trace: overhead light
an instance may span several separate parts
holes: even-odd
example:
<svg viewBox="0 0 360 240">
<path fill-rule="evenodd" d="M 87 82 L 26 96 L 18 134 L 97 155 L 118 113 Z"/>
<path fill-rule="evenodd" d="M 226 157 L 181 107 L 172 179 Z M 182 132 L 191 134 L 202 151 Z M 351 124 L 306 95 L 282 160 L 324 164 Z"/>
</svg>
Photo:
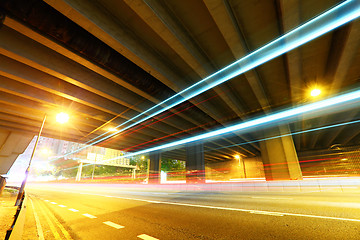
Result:
<svg viewBox="0 0 360 240">
<path fill-rule="evenodd" d="M 43 156 L 47 156 L 51 154 L 51 153 L 50 149 L 46 148 L 42 148 L 40 151 L 40 152 Z"/>
<path fill-rule="evenodd" d="M 111 127 L 107 130 L 110 132 L 114 132 L 118 131 L 118 129 L 114 127 Z"/>
<path fill-rule="evenodd" d="M 62 112 L 56 115 L 56 121 L 60 123 L 60 124 L 64 124 L 64 123 L 68 122 L 69 119 L 69 115 L 66 113 Z"/>
<path fill-rule="evenodd" d="M 312 97 L 316 97 L 320 95 L 321 94 L 321 90 L 316 88 L 316 89 L 311 90 L 310 94 Z"/>
</svg>

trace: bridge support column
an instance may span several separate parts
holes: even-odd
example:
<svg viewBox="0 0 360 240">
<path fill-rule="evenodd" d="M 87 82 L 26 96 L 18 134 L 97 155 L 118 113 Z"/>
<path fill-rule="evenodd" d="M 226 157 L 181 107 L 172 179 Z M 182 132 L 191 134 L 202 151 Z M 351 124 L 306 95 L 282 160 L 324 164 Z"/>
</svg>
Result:
<svg viewBox="0 0 360 240">
<path fill-rule="evenodd" d="M 186 151 L 187 156 L 186 157 L 186 172 L 187 170 L 186 179 L 186 183 L 205 183 L 205 166 L 204 157 L 203 146 L 203 142 L 199 141 L 201 142 L 195 142 L 187 144 Z"/>
<path fill-rule="evenodd" d="M 280 137 L 267 140 L 260 142 L 261 153 L 264 166 L 264 171 L 266 180 L 297 180 L 302 179 L 302 174 L 293 140 L 291 134 L 286 136 Z M 264 137 L 271 137 L 289 134 L 290 131 L 288 126 L 283 126 L 279 127 L 275 127 L 264 132 Z"/>
<path fill-rule="evenodd" d="M 83 164 L 84 163 L 80 162 L 77 173 L 75 181 L 80 181 L 81 179 L 82 170 Z"/>
<path fill-rule="evenodd" d="M 0 176 L 0 196 L 1 196 L 4 189 L 6 185 L 6 179 L 7 178 Z"/>
<path fill-rule="evenodd" d="M 154 184 L 158 184 L 160 183 L 160 179 L 161 161 L 161 155 L 160 151 L 149 152 L 149 174 L 148 183 Z"/>
<path fill-rule="evenodd" d="M 132 171 L 132 179 L 136 179 L 136 170 L 135 167 Z"/>
</svg>

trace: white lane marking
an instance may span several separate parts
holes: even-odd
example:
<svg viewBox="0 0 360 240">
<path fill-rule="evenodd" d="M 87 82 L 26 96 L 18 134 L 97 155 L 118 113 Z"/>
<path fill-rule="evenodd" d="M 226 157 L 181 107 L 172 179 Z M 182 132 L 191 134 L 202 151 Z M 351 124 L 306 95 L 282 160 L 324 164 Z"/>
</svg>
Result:
<svg viewBox="0 0 360 240">
<path fill-rule="evenodd" d="M 262 199 L 277 200 L 293 200 L 293 198 L 279 197 L 261 197 L 255 196 L 250 198 L 257 199 Z"/>
<path fill-rule="evenodd" d="M 51 204 L 55 204 L 54 205 L 58 203 L 54 202 L 51 202 Z"/>
<path fill-rule="evenodd" d="M 98 218 L 97 217 L 90 214 L 85 213 L 87 214 L 82 214 L 83 216 L 94 219 L 94 218 Z"/>
<path fill-rule="evenodd" d="M 158 201 L 157 203 L 167 204 L 172 205 L 187 206 L 192 207 L 207 208 L 212 209 L 227 210 L 234 211 L 245 212 L 258 211 L 256 210 L 246 209 L 232 208 L 222 207 L 218 207 L 206 205 L 200 205 L 190 204 L 171 202 L 166 202 Z M 278 214 L 282 214 L 286 216 L 306 217 L 313 218 L 327 219 L 334 220 L 349 221 L 356 222 L 360 222 L 360 219 L 345 218 L 341 218 L 326 216 L 313 215 L 305 214 L 291 213 L 277 212 Z M 142 199 L 130 198 L 115 196 L 111 196 L 114 198 L 129 200 L 146 202 L 150 202 L 150 200 Z M 104 196 L 111 197 L 108 195 L 97 194 L 89 193 L 85 193 L 88 195 L 106 197 Z M 79 193 L 78 192 L 59 190 L 63 192 L 75 193 Z"/>
<path fill-rule="evenodd" d="M 117 224 L 110 221 L 105 221 L 107 222 L 102 222 L 105 224 L 114 228 L 119 229 L 124 228 L 126 227 Z"/>
<path fill-rule="evenodd" d="M 67 206 L 63 205 L 57 205 L 60 207 L 65 208 Z"/>
<path fill-rule="evenodd" d="M 71 209 L 67 209 L 73 212 L 78 212 L 80 211 L 72 208 L 69 208 Z"/>
<path fill-rule="evenodd" d="M 163 202 L 156 201 L 148 200 L 145 202 L 154 203 L 161 203 Z"/>
<path fill-rule="evenodd" d="M 284 215 L 277 212 L 273 212 L 261 211 L 250 211 L 250 213 L 255 214 L 267 215 L 278 216 L 284 216 Z"/>
<path fill-rule="evenodd" d="M 49 200 L 44 200 L 45 202 L 49 202 Z"/>
<path fill-rule="evenodd" d="M 145 240 L 160 240 L 158 239 L 145 234 L 140 234 L 142 235 L 138 235 L 137 237 L 142 239 Z"/>
</svg>

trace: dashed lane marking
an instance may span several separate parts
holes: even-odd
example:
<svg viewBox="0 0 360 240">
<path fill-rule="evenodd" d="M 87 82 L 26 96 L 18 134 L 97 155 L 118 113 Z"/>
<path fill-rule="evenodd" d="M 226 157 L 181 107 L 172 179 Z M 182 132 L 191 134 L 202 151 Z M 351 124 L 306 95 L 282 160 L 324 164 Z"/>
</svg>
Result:
<svg viewBox="0 0 360 240">
<path fill-rule="evenodd" d="M 51 204 L 55 204 L 54 205 L 58 203 L 54 202 L 51 202 Z"/>
<path fill-rule="evenodd" d="M 71 208 L 67 209 L 73 212 L 79 212 L 79 210 Z"/>
<path fill-rule="evenodd" d="M 145 234 L 140 234 L 142 235 L 138 235 L 137 237 L 142 239 L 145 240 L 160 240 L 158 239 Z"/>
<path fill-rule="evenodd" d="M 107 222 L 102 222 L 105 224 L 114 228 L 118 229 L 125 228 L 124 226 L 120 225 L 117 224 L 110 221 L 105 221 Z"/>
<path fill-rule="evenodd" d="M 257 199 L 262 199 L 277 200 L 293 200 L 293 198 L 281 197 L 265 197 L 255 196 L 250 198 Z"/>
<path fill-rule="evenodd" d="M 85 213 L 87 214 L 82 214 L 83 216 L 94 219 L 94 218 L 98 218 L 97 217 L 90 214 Z"/>
<path fill-rule="evenodd" d="M 189 204 L 176 202 L 156 201 L 152 201 L 144 199 L 132 198 L 116 196 L 98 194 L 90 193 L 82 193 L 88 195 L 106 197 L 110 197 L 127 200 L 140 201 L 145 202 L 162 204 L 175 205 L 182 206 L 195 207 L 202 208 L 215 209 L 233 211 L 243 212 L 247 212 L 256 211 L 256 210 L 247 209 L 235 208 L 223 207 L 219 207 L 208 205 Z M 360 219 L 350 218 L 342 218 L 327 216 L 314 215 L 284 212 L 277 212 L 275 213 L 282 214 L 285 216 L 303 217 L 314 218 L 325 219 L 334 220 L 347 221 L 356 222 L 360 222 Z M 63 191 L 61 192 L 77 193 L 79 192 L 61 190 Z"/>
<path fill-rule="evenodd" d="M 283 216 L 285 215 L 277 212 L 260 211 L 255 210 L 257 211 L 250 211 L 250 213 L 255 214 L 269 215 L 274 216 Z"/>
<path fill-rule="evenodd" d="M 65 208 L 67 206 L 63 205 L 57 205 L 60 207 Z"/>
</svg>

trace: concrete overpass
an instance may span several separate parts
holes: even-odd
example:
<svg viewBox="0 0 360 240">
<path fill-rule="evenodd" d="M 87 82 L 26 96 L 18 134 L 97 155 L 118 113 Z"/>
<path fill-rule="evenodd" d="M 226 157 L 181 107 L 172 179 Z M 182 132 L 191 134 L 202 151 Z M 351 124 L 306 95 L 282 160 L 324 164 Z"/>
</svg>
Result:
<svg viewBox="0 0 360 240">
<path fill-rule="evenodd" d="M 0 129 L 5 137 L 22 136 L 18 148 L 11 152 L 5 143 L 1 146 L 8 152 L 20 153 L 31 137 L 37 133 L 44 114 L 49 116 L 42 136 L 84 143 L 100 135 L 184 89 L 338 4 L 334 0 L 302 1 L 295 0 L 253 1 L 212 0 L 196 1 L 129 0 L 122 1 L 100 0 L 95 1 L 77 0 L 1 0 L 0 5 L 1 16 L 0 39 Z M 360 37 L 359 20 L 354 20 L 314 40 L 205 92 L 101 144 L 106 147 L 129 151 L 139 150 L 162 143 L 185 138 L 311 101 L 308 96 L 309 89 L 317 84 L 327 96 L 358 88 L 359 84 Z M 360 138 L 359 124 L 354 124 L 330 129 L 326 132 L 312 132 L 274 140 L 238 145 L 241 143 L 276 135 L 356 120 L 360 117 L 359 111 L 351 109 L 340 114 L 336 113 L 309 120 L 301 119 L 287 125 L 245 134 L 237 134 L 202 143 L 190 144 L 186 147 L 162 153 L 166 157 L 187 160 L 189 170 L 200 170 L 198 178 L 203 178 L 204 164 L 219 164 L 234 159 L 234 154 L 239 154 L 244 158 L 257 158 L 269 165 L 287 162 L 282 172 L 271 168 L 266 174 L 267 179 L 302 179 L 296 155 L 312 150 L 329 149 L 333 144 L 358 145 Z M 71 112 L 72 119 L 71 124 L 61 129 L 50 119 L 60 110 Z M 1 159 L 1 174 L 7 173 L 15 157 L 6 157 Z M 152 153 L 152 170 L 158 172 L 160 153 Z"/>
</svg>

